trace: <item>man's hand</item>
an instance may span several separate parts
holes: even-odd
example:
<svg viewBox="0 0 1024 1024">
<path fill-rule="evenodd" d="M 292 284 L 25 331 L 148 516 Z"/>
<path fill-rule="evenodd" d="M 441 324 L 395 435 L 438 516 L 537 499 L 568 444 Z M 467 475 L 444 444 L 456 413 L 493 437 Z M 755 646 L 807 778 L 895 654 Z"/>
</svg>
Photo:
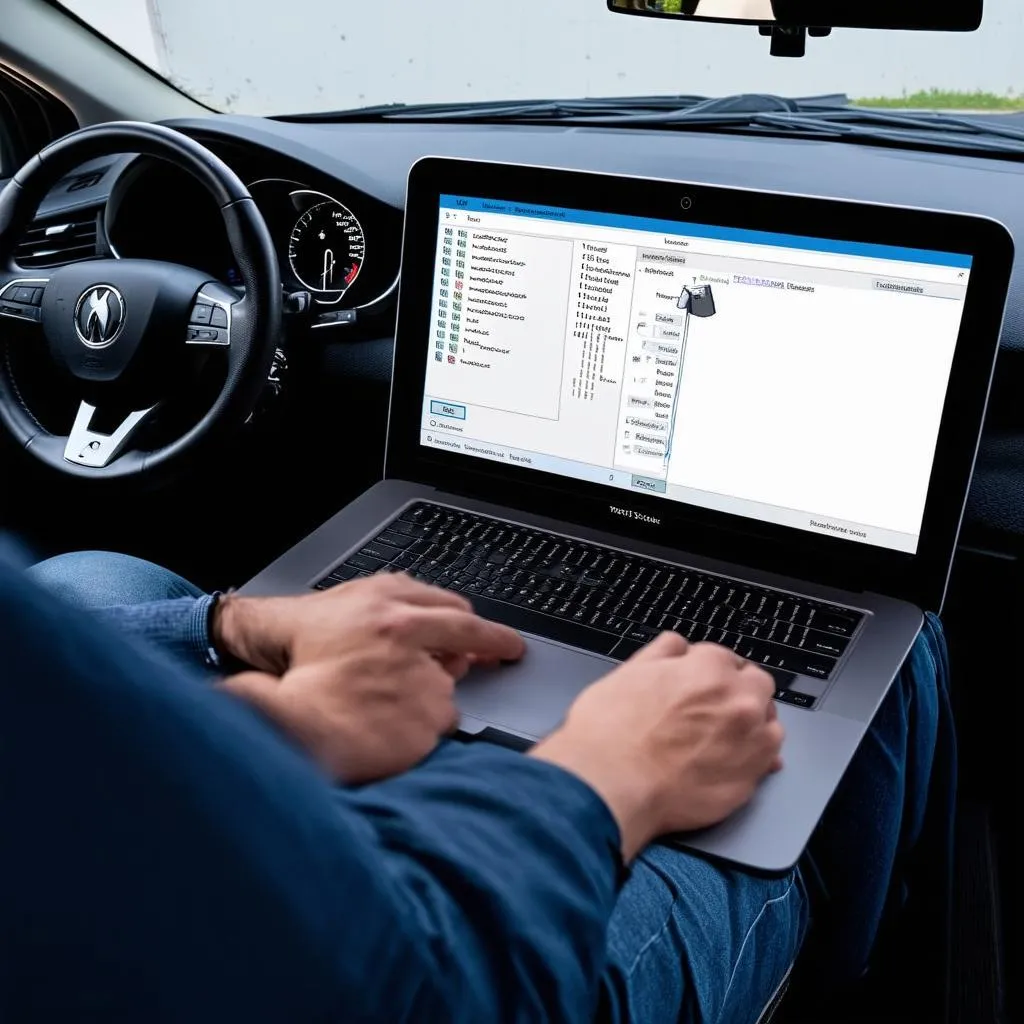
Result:
<svg viewBox="0 0 1024 1024">
<path fill-rule="evenodd" d="M 221 643 L 236 657 L 262 670 L 241 673 L 225 680 L 220 686 L 256 705 L 296 739 L 332 776 L 356 784 L 406 771 L 432 751 L 441 736 L 455 729 L 459 718 L 453 701 L 454 685 L 472 663 L 518 659 L 525 643 L 512 629 L 477 617 L 463 597 L 393 574 L 350 583 L 325 593 L 291 598 L 228 599 L 219 621 Z"/>
<path fill-rule="evenodd" d="M 434 749 L 440 737 L 456 729 L 459 717 L 452 699 L 454 679 L 440 664 L 422 651 L 385 641 L 353 652 L 348 656 L 292 669 L 281 678 L 257 672 L 246 672 L 227 678 L 220 687 L 254 705 L 290 735 L 334 780 L 357 784 L 394 776 L 410 769 Z"/>
<path fill-rule="evenodd" d="M 489 624 L 482 630 L 469 602 L 455 593 L 427 585 L 400 574 L 382 574 L 352 581 L 328 590 L 299 596 L 250 598 L 228 595 L 219 600 L 210 626 L 215 649 L 248 666 L 278 676 L 293 667 L 329 659 L 374 636 L 385 634 L 417 639 L 424 649 L 436 655 L 455 678 L 463 676 L 472 660 L 512 660 L 521 657 L 525 646 L 516 633 L 505 627 Z M 472 650 L 473 643 L 483 643 L 483 649 Z"/>
<path fill-rule="evenodd" d="M 769 674 L 723 647 L 707 644 L 689 645 L 675 633 L 665 633 L 578 697 L 561 728 L 531 750 L 531 755 L 555 763 L 580 776 L 605 800 L 621 827 L 624 857 L 629 860 L 657 835 L 705 827 L 721 820 L 750 799 L 759 780 L 782 766 L 779 754 L 784 734 L 773 703 L 774 683 Z"/>
</svg>

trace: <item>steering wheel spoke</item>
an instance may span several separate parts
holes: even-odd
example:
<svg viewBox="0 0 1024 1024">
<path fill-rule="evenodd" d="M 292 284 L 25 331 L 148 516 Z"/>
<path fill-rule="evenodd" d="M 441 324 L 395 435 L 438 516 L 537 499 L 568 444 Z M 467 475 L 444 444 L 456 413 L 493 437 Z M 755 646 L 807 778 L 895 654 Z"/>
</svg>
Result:
<svg viewBox="0 0 1024 1024">
<path fill-rule="evenodd" d="M 73 464 L 95 468 L 103 468 L 120 454 L 135 431 L 157 406 L 152 406 L 148 408 L 130 412 L 109 435 L 91 429 L 96 413 L 96 407 L 82 400 L 65 446 L 64 459 Z"/>
<path fill-rule="evenodd" d="M 37 324 L 41 323 L 43 295 L 50 278 L 41 276 L 23 276 L 5 275 L 0 278 L 0 320 L 11 320 Z"/>
<path fill-rule="evenodd" d="M 198 293 L 190 314 L 185 341 L 189 345 L 227 348 L 231 343 L 231 330 L 233 319 L 233 308 L 239 301 L 239 295 L 218 282 L 206 282 Z"/>
</svg>

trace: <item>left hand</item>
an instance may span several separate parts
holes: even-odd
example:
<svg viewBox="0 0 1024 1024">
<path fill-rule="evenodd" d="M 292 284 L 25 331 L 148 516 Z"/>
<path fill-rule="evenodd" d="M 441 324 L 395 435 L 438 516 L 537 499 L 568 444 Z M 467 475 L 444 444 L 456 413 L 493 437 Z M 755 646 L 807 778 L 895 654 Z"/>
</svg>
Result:
<svg viewBox="0 0 1024 1024">
<path fill-rule="evenodd" d="M 454 730 L 458 722 L 453 686 L 473 661 L 509 660 L 521 656 L 525 643 L 513 630 L 475 615 L 468 603 L 457 595 L 395 575 L 355 581 L 323 593 L 283 598 L 226 598 L 216 618 L 217 642 L 229 653 L 260 670 L 237 673 L 221 682 L 219 687 L 255 705 L 295 738 L 332 776 L 354 784 L 387 777 L 412 768 L 435 747 L 440 737 Z"/>
<path fill-rule="evenodd" d="M 442 736 L 455 730 L 459 715 L 453 700 L 454 680 L 437 660 L 412 646 L 386 640 L 360 647 L 339 658 L 302 664 L 279 677 L 255 671 L 243 672 L 223 680 L 218 687 L 258 708 L 296 741 L 333 779 L 355 785 L 386 778 L 408 771 L 432 751 Z"/>
<path fill-rule="evenodd" d="M 227 595 L 218 602 L 211 623 L 211 638 L 217 650 L 252 668 L 278 676 L 297 666 L 330 660 L 376 638 L 393 634 L 420 638 L 424 650 L 434 656 L 455 680 L 461 677 L 475 661 L 517 660 L 524 651 L 523 641 L 513 629 L 477 618 L 469 602 L 457 594 L 392 573 L 351 581 L 331 589 L 299 596 L 252 598 Z"/>
</svg>

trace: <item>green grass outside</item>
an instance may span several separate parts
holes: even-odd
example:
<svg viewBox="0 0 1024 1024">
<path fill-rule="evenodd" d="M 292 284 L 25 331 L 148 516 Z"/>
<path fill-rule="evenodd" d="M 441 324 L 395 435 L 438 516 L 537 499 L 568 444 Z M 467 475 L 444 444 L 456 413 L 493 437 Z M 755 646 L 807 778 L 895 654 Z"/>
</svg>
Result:
<svg viewBox="0 0 1024 1024">
<path fill-rule="evenodd" d="M 885 108 L 936 109 L 942 110 L 1005 111 L 1024 110 L 1024 95 L 1009 94 L 1003 95 L 981 91 L 954 91 L 933 89 L 908 94 L 898 97 L 879 97 L 859 98 L 851 101 L 858 106 Z"/>
</svg>

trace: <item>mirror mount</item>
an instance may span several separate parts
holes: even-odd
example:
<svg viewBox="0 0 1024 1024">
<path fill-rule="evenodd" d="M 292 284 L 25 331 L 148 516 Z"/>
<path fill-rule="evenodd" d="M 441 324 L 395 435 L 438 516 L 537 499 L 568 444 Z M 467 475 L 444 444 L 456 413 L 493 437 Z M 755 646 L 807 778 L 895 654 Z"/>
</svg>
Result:
<svg viewBox="0 0 1024 1024">
<path fill-rule="evenodd" d="M 806 50 L 806 37 L 826 37 L 832 32 L 831 27 L 817 26 L 806 27 L 802 26 L 758 25 L 760 35 L 770 37 L 770 55 L 778 57 L 804 57 Z"/>
</svg>

